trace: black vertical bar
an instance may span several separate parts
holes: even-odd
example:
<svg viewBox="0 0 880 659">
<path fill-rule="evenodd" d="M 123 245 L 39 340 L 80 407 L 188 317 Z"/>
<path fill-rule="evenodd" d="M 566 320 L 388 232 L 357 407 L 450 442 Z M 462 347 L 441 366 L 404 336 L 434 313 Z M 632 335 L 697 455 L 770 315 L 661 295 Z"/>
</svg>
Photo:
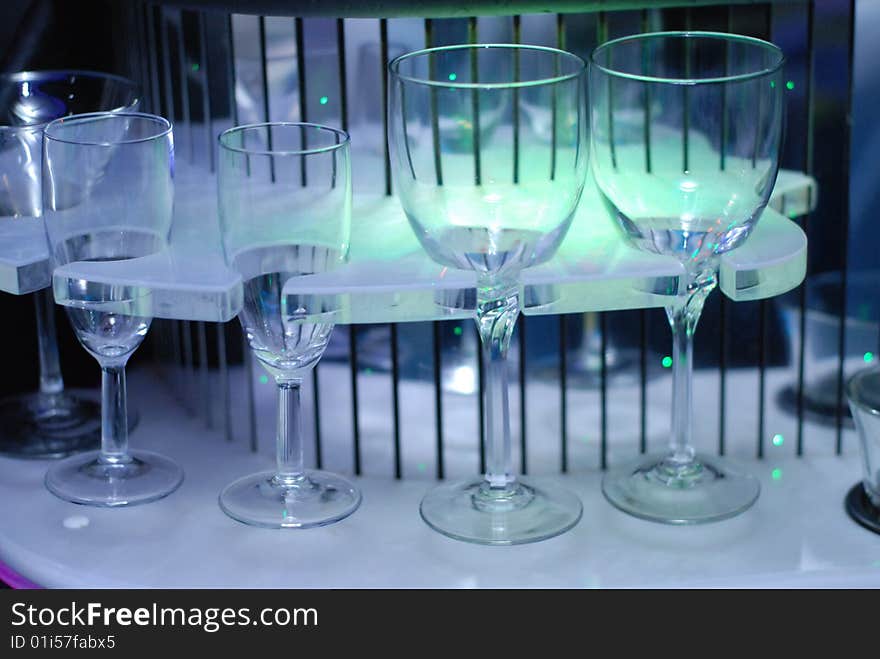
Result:
<svg viewBox="0 0 880 659">
<path fill-rule="evenodd" d="M 184 29 L 184 9 L 178 10 L 178 18 L 179 22 L 177 32 L 178 63 L 180 80 L 182 111 L 182 120 L 186 124 L 189 137 L 189 159 L 191 163 L 194 162 L 195 155 L 194 150 L 194 141 L 192 121 L 190 107 L 189 86 L 188 73 L 186 65 L 186 52 L 183 33 Z"/>
<path fill-rule="evenodd" d="M 349 350 L 350 372 L 350 384 L 352 399 L 352 419 L 353 441 L 354 471 L 355 475 L 360 475 L 361 468 L 360 432 L 359 417 L 358 370 L 357 347 L 357 326 L 353 324 L 349 326 Z"/>
<path fill-rule="evenodd" d="M 382 91 L 383 149 L 385 181 L 385 194 L 390 196 L 392 192 L 392 187 L 390 156 L 388 140 L 388 126 L 387 105 L 388 83 L 388 73 L 387 69 L 388 61 L 388 23 L 387 19 L 380 19 L 379 23 L 380 35 L 380 59 Z"/>
<path fill-rule="evenodd" d="M 525 317 L 520 313 L 519 324 L 519 336 L 518 349 L 520 362 L 519 367 L 520 407 L 520 432 L 521 472 L 523 475 L 527 474 L 527 398 L 526 375 L 526 328 Z"/>
<path fill-rule="evenodd" d="M 270 114 L 270 105 L 266 38 L 265 17 L 260 15 L 258 20 L 261 66 L 261 77 L 264 121 L 267 122 L 271 121 Z M 275 173 L 274 158 L 269 157 L 270 177 L 271 182 L 275 183 Z M 270 152 L 273 148 L 272 131 L 267 129 L 267 145 Z"/>
<path fill-rule="evenodd" d="M 388 120 L 388 65 L 389 61 L 388 46 L 388 28 L 387 19 L 380 19 L 380 57 L 382 92 L 383 139 L 383 149 L 385 173 L 385 194 L 390 196 L 392 192 L 390 156 L 388 141 L 388 133 L 389 129 Z M 400 479 L 402 475 L 401 454 L 399 386 L 400 377 L 399 366 L 398 339 L 398 327 L 393 322 L 390 326 L 390 343 L 392 374 L 392 397 L 394 468 L 395 478 Z"/>
<path fill-rule="evenodd" d="M 766 413 L 765 397 L 766 387 L 766 337 L 767 315 L 767 299 L 762 299 L 759 303 L 759 324 L 758 328 L 759 334 L 759 378 L 758 389 L 759 403 L 758 426 L 758 446 L 757 455 L 759 459 L 764 457 Z M 764 15 L 764 27 L 762 38 L 770 40 L 772 29 L 772 7 L 769 3 L 763 7 Z M 757 159 L 759 144 L 759 131 L 755 129 L 755 143 L 752 166 L 755 167 Z M 763 111 L 763 94 L 759 94 L 757 112 L 758 122 Z"/>
<path fill-rule="evenodd" d="M 519 162 L 520 140 L 520 119 L 519 96 L 519 88 L 514 88 L 513 93 L 512 121 L 513 125 L 513 183 L 517 184 L 519 180 L 520 160 Z M 513 28 L 513 42 L 518 45 L 521 41 L 521 17 L 517 15 L 512 16 Z M 514 80 L 518 82 L 520 75 L 520 59 L 518 50 L 514 50 Z"/>
<path fill-rule="evenodd" d="M 689 171 L 689 139 L 690 115 L 689 111 L 690 107 L 690 90 L 689 85 L 682 85 L 683 103 L 683 133 L 682 148 L 683 172 Z M 685 39 L 685 78 L 689 78 L 691 74 L 691 68 L 692 64 L 691 60 L 692 52 L 690 39 Z M 690 32 L 692 21 L 692 12 L 690 7 L 685 8 L 685 30 Z"/>
<path fill-rule="evenodd" d="M 321 417 L 320 410 L 320 390 L 317 364 L 312 370 L 313 407 L 315 443 L 316 468 L 319 469 L 323 468 L 321 433 L 321 428 L 320 421 Z"/>
<path fill-rule="evenodd" d="M 804 156 L 803 169 L 809 175 L 813 170 L 814 94 L 814 69 L 815 63 L 814 40 L 814 17 L 815 3 L 811 0 L 807 8 L 807 67 L 806 114 L 806 147 Z M 796 454 L 800 457 L 804 452 L 804 395 L 805 373 L 806 315 L 806 289 L 807 285 L 806 281 L 801 284 L 799 292 L 799 333 L 800 337 L 798 361 L 798 374 L 796 398 L 797 408 L 797 431 Z M 807 210 L 801 220 L 801 227 L 807 236 L 809 243 L 809 209 L 812 204 L 812 188 L 808 188 Z"/>
<path fill-rule="evenodd" d="M 600 334 L 600 467 L 604 471 L 607 467 L 607 324 L 605 312 L 599 312 Z M 612 111 L 612 78 L 608 76 L 608 119 L 609 141 L 612 161 L 612 165 L 616 168 L 616 156 L 614 142 Z M 600 44 L 608 40 L 608 20 L 606 12 L 602 11 L 598 13 L 597 39 Z M 610 52 L 608 56 L 610 66 Z"/>
<path fill-rule="evenodd" d="M 208 153 L 210 171 L 213 173 L 215 169 L 214 148 L 212 114 L 209 83 L 209 63 L 207 53 L 207 42 L 208 36 L 205 15 L 202 11 L 198 12 L 200 59 L 200 71 L 202 74 L 203 84 L 202 93 L 203 119 L 205 132 L 206 146 Z"/>
<path fill-rule="evenodd" d="M 399 401 L 399 381 L 400 377 L 399 368 L 398 339 L 398 328 L 396 323 L 390 324 L 390 339 L 392 370 L 392 394 L 393 428 L 394 470 L 395 478 L 399 480 L 402 476 L 401 449 L 400 424 Z"/>
<path fill-rule="evenodd" d="M 559 329 L 560 379 L 560 423 L 561 445 L 561 471 L 565 474 L 568 470 L 568 437 L 567 428 L 568 424 L 567 403 L 567 364 L 568 342 L 567 318 L 564 314 L 558 316 Z M 566 34 L 564 14 L 557 14 L 557 29 L 556 42 L 557 48 L 564 50 L 566 46 Z M 556 99 L 554 95 L 554 104 Z"/>
<path fill-rule="evenodd" d="M 160 103 L 160 92 L 158 66 L 158 62 L 156 58 L 156 53 L 158 44 L 156 42 L 154 12 L 150 6 L 145 4 L 143 8 L 146 25 L 148 46 L 148 58 L 150 66 L 149 72 L 150 76 L 151 111 L 157 114 L 161 112 Z"/>
<path fill-rule="evenodd" d="M 847 313 L 848 256 L 849 240 L 850 210 L 848 187 L 841 199 L 842 205 L 841 276 L 840 295 L 841 307 L 838 330 L 838 359 L 836 393 L 836 430 L 835 451 L 838 456 L 842 453 L 843 421 L 844 363 L 846 344 L 845 324 Z M 852 112 L 854 81 L 853 69 L 854 61 L 854 40 L 855 0 L 850 0 L 849 5 L 848 75 L 848 87 L 846 117 L 851 118 Z M 850 163 L 852 122 L 848 120 L 844 122 L 844 142 L 841 149 L 842 160 L 841 167 L 844 180 L 849 184 L 850 178 Z"/>
<path fill-rule="evenodd" d="M 436 478 L 442 480 L 444 477 L 443 433 L 442 390 L 441 349 L 441 329 L 439 321 L 433 321 L 432 326 L 433 339 L 432 344 L 434 370 L 433 371 L 435 400 L 436 459 Z"/>
<path fill-rule="evenodd" d="M 728 301 L 726 296 L 722 294 L 720 299 L 719 316 L 719 385 L 718 454 L 722 456 L 726 453 L 726 388 L 728 335 L 727 330 L 727 311 Z M 720 168 L 723 172 L 726 167 L 726 146 L 729 136 L 729 113 L 727 103 L 727 87 L 722 85 L 722 132 L 720 148 Z M 733 7 L 728 5 L 726 13 L 726 32 L 733 33 Z M 725 72 L 729 73 L 730 61 L 729 46 L 725 50 Z"/>
<path fill-rule="evenodd" d="M 163 61 L 164 105 L 167 118 L 174 124 L 176 120 L 176 116 L 174 102 L 173 85 L 171 69 L 171 64 L 170 45 L 168 37 L 168 26 L 165 17 L 165 10 L 161 7 L 155 7 L 159 15 L 159 23 L 160 39 L 163 56 Z"/>
<path fill-rule="evenodd" d="M 347 66 L 346 59 L 344 18 L 336 18 L 337 38 L 338 70 L 338 75 L 340 87 L 340 101 L 341 121 L 342 129 L 348 131 L 348 110 L 347 87 Z"/>
<path fill-rule="evenodd" d="M 486 468 L 486 432 L 484 420 L 485 420 L 485 377 L 484 364 L 482 356 L 482 342 L 479 331 L 475 323 L 474 328 L 476 334 L 477 350 L 478 393 L 478 409 L 479 443 L 480 472 L 485 474 Z"/>
<path fill-rule="evenodd" d="M 481 173 L 480 134 L 480 98 L 478 89 L 471 89 L 473 134 L 472 138 L 474 161 L 474 177 L 475 185 L 480 186 L 482 177 Z M 478 55 L 476 49 L 470 49 L 470 83 L 479 83 Z M 470 44 L 478 43 L 477 17 L 469 17 L 468 22 L 468 40 Z"/>
<path fill-rule="evenodd" d="M 608 426 L 607 403 L 607 319 L 607 315 L 604 311 L 599 313 L 600 327 L 601 349 L 600 360 L 600 426 L 601 430 L 600 439 L 600 468 L 604 471 L 607 467 L 607 432 Z"/>
<path fill-rule="evenodd" d="M 560 414 L 561 436 L 561 473 L 567 473 L 568 469 L 568 436 L 567 429 L 568 425 L 567 412 L 567 347 L 568 343 L 567 318 L 565 315 L 559 315 L 560 353 Z"/>
<path fill-rule="evenodd" d="M 210 383 L 208 363 L 207 329 L 204 322 L 200 321 L 197 324 L 197 336 L 199 359 L 200 381 L 200 393 L 203 402 L 202 409 L 205 419 L 205 425 L 207 429 L 213 429 L 212 408 L 212 398 L 210 390 Z"/>
<path fill-rule="evenodd" d="M 442 384 L 441 337 L 441 327 L 439 321 L 432 321 L 432 347 L 433 379 L 435 403 L 435 422 L 437 466 L 436 471 L 437 478 L 442 480 L 444 476 L 443 443 Z M 439 122 L 437 100 L 437 89 L 432 87 L 430 91 L 430 110 L 431 116 L 433 148 L 436 182 L 438 186 L 443 186 L 442 164 L 439 131 Z M 433 47 L 433 19 L 424 19 L 424 34 L 425 48 Z M 483 430 L 481 421 L 480 426 L 480 468 L 481 472 L 485 471 Z M 429 56 L 429 79 L 435 79 L 436 75 L 434 56 Z M 482 364 L 478 354 L 478 364 Z"/>
<path fill-rule="evenodd" d="M 250 445 L 250 451 L 256 453 L 258 450 L 258 442 L 256 412 L 255 408 L 254 377 L 254 359 L 244 331 L 242 333 L 243 357 L 244 355 L 248 403 L 248 421 Z"/>
<path fill-rule="evenodd" d="M 227 62 L 227 80 L 229 91 L 229 100 L 231 117 L 234 125 L 239 125 L 237 101 L 235 94 L 237 77 L 236 74 L 233 22 L 231 14 L 227 16 L 228 46 L 229 56 Z"/>
<path fill-rule="evenodd" d="M 642 455 L 647 451 L 647 324 L 648 321 L 646 309 L 639 309 L 639 337 L 640 348 L 639 355 L 640 359 L 639 368 L 640 422 L 639 439 L 639 450 Z M 651 129 L 651 85 L 644 85 L 644 127 L 643 136 L 645 144 L 645 169 L 647 174 L 652 174 Z M 641 13 L 641 31 L 644 33 L 649 31 L 649 13 L 647 9 L 643 9 Z M 643 46 L 642 62 L 643 74 L 647 74 L 647 49 Z"/>
<path fill-rule="evenodd" d="M 220 373 L 221 382 L 222 404 L 222 415 L 224 435 L 227 441 L 232 441 L 231 399 L 226 340 L 226 327 L 225 323 L 216 323 L 218 359 L 218 369 Z"/>
<path fill-rule="evenodd" d="M 294 20 L 297 67 L 297 79 L 299 99 L 300 122 L 308 122 L 307 103 L 307 92 L 306 79 L 307 71 L 305 61 L 305 51 L 304 38 L 303 19 L 297 16 Z M 301 180 L 301 186 L 307 186 L 307 173 L 306 158 L 300 158 Z"/>
</svg>

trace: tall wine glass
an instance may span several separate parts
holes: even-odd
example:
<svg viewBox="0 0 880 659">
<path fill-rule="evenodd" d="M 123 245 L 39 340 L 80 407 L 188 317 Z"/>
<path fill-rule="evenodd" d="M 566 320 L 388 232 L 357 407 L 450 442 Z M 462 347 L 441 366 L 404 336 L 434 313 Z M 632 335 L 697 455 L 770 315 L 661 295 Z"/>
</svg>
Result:
<svg viewBox="0 0 880 659">
<path fill-rule="evenodd" d="M 136 84 L 122 77 L 97 72 L 69 70 L 51 70 L 0 74 L 0 192 L 0 221 L 29 222 L 41 216 L 40 168 L 43 129 L 47 123 L 62 116 L 89 112 L 134 110 L 140 102 Z M 39 390 L 0 399 L 0 454 L 17 457 L 44 458 L 64 456 L 76 451 L 95 447 L 99 440 L 101 417 L 99 403 L 65 390 L 60 367 L 51 290 L 47 288 L 34 293 L 39 363 Z M 27 288 L 42 284 L 46 273 L 32 273 L 40 282 L 22 281 Z"/>
<path fill-rule="evenodd" d="M 278 394 L 276 470 L 248 475 L 227 486 L 220 495 L 220 506 L 231 518 L 256 526 L 276 528 L 304 528 L 326 525 L 343 519 L 357 510 L 362 497 L 356 487 L 340 475 L 304 468 L 300 394 L 303 380 L 320 359 L 328 343 L 335 321 L 334 299 L 296 294 L 285 285 L 297 278 L 333 269 L 347 262 L 351 224 L 351 174 L 349 137 L 345 132 L 320 125 L 304 123 L 269 123 L 231 128 L 221 134 L 218 179 L 220 222 L 227 264 L 241 274 L 244 288 L 243 307 L 238 317 L 255 356 L 276 382 Z"/>
<path fill-rule="evenodd" d="M 434 488 L 422 499 L 421 515 L 433 529 L 457 539 L 486 544 L 511 544 L 537 541 L 565 532 L 579 520 L 583 507 L 576 496 L 553 484 L 516 478 L 512 468 L 506 357 L 520 307 L 520 270 L 547 260 L 554 254 L 566 234 L 583 189 L 587 167 L 585 63 L 579 57 L 556 49 L 519 45 L 466 45 L 422 50 L 399 57 L 390 63 L 390 149 L 394 165 L 396 190 L 411 225 L 424 249 L 441 266 L 475 271 L 477 276 L 476 321 L 481 338 L 485 378 L 486 475 Z"/>
<path fill-rule="evenodd" d="M 155 115 L 125 112 L 76 115 L 51 122 L 45 127 L 43 147 L 43 207 L 53 269 L 53 286 L 56 300 L 64 305 L 80 344 L 99 362 L 102 372 L 102 409 L 101 450 L 75 455 L 53 465 L 46 474 L 47 489 L 64 500 L 96 506 L 119 506 L 139 504 L 158 499 L 177 489 L 184 474 L 174 462 L 156 453 L 128 449 L 128 436 L 125 364 L 146 335 L 151 321 L 150 291 L 136 285 L 106 284 L 83 278 L 89 262 L 124 261 L 154 254 L 166 247 L 172 222 L 173 188 L 173 144 L 171 123 Z"/>
<path fill-rule="evenodd" d="M 753 505 L 759 493 L 759 482 L 721 457 L 696 454 L 693 444 L 692 341 L 704 302 L 718 280 L 718 256 L 741 245 L 749 236 L 766 205 L 776 179 L 783 126 L 783 53 L 772 43 L 738 35 L 700 32 L 667 32 L 627 37 L 601 44 L 592 54 L 590 72 L 593 172 L 604 199 L 629 241 L 641 250 L 676 257 L 685 268 L 685 282 L 666 310 L 673 333 L 673 396 L 671 445 L 667 451 L 609 471 L 603 479 L 603 493 L 612 504 L 636 517 L 676 524 L 707 522 L 733 516 Z"/>
</svg>

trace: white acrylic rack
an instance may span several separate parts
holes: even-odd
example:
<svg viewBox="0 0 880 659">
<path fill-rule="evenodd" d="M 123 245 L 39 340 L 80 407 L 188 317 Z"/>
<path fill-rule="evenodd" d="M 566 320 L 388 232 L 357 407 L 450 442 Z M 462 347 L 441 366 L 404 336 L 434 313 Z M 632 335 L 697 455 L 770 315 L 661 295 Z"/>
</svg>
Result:
<svg viewBox="0 0 880 659">
<path fill-rule="evenodd" d="M 302 293 L 339 294 L 340 306 L 337 322 L 365 323 L 428 320 L 471 315 L 475 279 L 473 273 L 441 269 L 422 251 L 395 197 L 355 195 L 351 262 L 339 270 L 290 282 Z M 71 264 L 55 271 L 56 297 L 70 279 L 137 288 L 150 307 L 139 312 L 159 318 L 227 322 L 239 312 L 242 296 L 240 278 L 224 264 L 220 241 L 214 176 L 201 168 L 179 166 L 176 174 L 175 217 L 169 249 L 159 254 L 127 261 Z M 667 291 L 674 291 L 684 270 L 675 259 L 638 252 L 625 243 L 590 181 L 568 234 L 553 260 L 522 273 L 524 312 L 529 315 L 664 306 Z M 749 240 L 741 247 L 721 258 L 720 289 L 733 300 L 751 300 L 775 296 L 798 285 L 806 272 L 806 238 L 798 226 L 788 219 L 808 211 L 817 198 L 814 180 L 797 172 L 781 171 L 770 204 Z M 42 219 L 26 218 L 0 222 L 0 290 L 15 294 L 28 293 L 50 285 L 47 247 Z"/>
</svg>

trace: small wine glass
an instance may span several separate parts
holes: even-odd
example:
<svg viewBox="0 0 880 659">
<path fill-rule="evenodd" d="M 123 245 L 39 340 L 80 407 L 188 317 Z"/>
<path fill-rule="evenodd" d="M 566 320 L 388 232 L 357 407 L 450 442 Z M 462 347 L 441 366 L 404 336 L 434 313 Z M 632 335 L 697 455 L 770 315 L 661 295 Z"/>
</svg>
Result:
<svg viewBox="0 0 880 659">
<path fill-rule="evenodd" d="M 152 452 L 129 449 L 125 365 L 146 335 L 151 322 L 151 298 L 149 290 L 135 285 L 112 284 L 84 279 L 90 262 L 124 261 L 160 253 L 167 245 L 172 222 L 173 192 L 173 144 L 171 124 L 164 118 L 139 112 L 79 114 L 49 122 L 44 131 L 42 170 L 43 209 L 50 250 L 55 298 L 64 305 L 79 342 L 99 362 L 102 372 L 102 411 L 101 450 L 72 456 L 53 465 L 46 474 L 46 487 L 56 496 L 75 503 L 112 507 L 140 504 L 159 499 L 174 491 L 184 479 L 182 469 L 170 459 Z"/>
<path fill-rule="evenodd" d="M 40 171 L 43 129 L 47 123 L 62 116 L 91 112 L 136 110 L 140 100 L 137 85 L 128 79 L 106 73 L 72 70 L 50 70 L 0 74 L 0 185 L 0 221 L 31 222 L 42 214 Z M 16 457 L 41 458 L 63 457 L 79 450 L 95 448 L 99 442 L 101 418 L 100 403 L 65 390 L 60 367 L 55 326 L 54 305 L 50 288 L 34 292 L 39 363 L 39 390 L 0 399 L 0 454 Z M 40 285 L 46 273 L 39 272 Z M 27 281 L 28 288 L 38 284 Z"/>
<path fill-rule="evenodd" d="M 512 544 L 532 542 L 558 535 L 578 522 L 583 509 L 578 497 L 554 484 L 516 478 L 512 469 L 506 357 L 520 307 L 520 271 L 547 260 L 555 253 L 569 227 L 584 186 L 588 163 L 585 62 L 569 52 L 535 46 L 495 44 L 432 48 L 403 55 L 390 63 L 389 139 L 397 193 L 411 225 L 426 252 L 441 266 L 475 271 L 477 276 L 476 322 L 480 333 L 485 374 L 486 476 L 433 488 L 421 502 L 421 516 L 434 529 L 456 539 L 486 544 Z"/>
<path fill-rule="evenodd" d="M 331 336 L 335 318 L 335 300 L 331 297 L 300 295 L 285 287 L 292 280 L 338 267 L 347 262 L 351 227 L 351 174 L 349 137 L 344 131 L 309 123 L 264 123 L 231 128 L 221 134 L 218 185 L 220 221 L 226 262 L 242 276 L 244 292 L 240 321 L 254 355 L 276 382 L 278 394 L 278 420 L 276 440 L 276 470 L 248 475 L 227 486 L 218 497 L 221 508 L 232 518 L 250 525 L 274 528 L 305 528 L 331 524 L 352 514 L 362 502 L 360 492 L 351 482 L 337 474 L 304 468 L 300 395 L 303 380 L 321 358 Z"/>
<path fill-rule="evenodd" d="M 699 523 L 728 518 L 749 508 L 759 495 L 759 482 L 724 458 L 697 454 L 693 446 L 692 355 L 693 336 L 706 298 L 718 281 L 719 256 L 741 245 L 750 234 L 767 203 L 777 175 L 783 127 L 784 88 L 782 51 L 771 43 L 740 35 L 705 32 L 665 32 L 626 37 L 602 44 L 592 53 L 590 71 L 592 168 L 603 198 L 630 243 L 642 250 L 679 259 L 685 270 L 682 287 L 666 309 L 673 334 L 673 384 L 672 439 L 669 450 L 608 471 L 603 480 L 603 493 L 613 505 L 637 517 L 674 524 Z"/>
</svg>

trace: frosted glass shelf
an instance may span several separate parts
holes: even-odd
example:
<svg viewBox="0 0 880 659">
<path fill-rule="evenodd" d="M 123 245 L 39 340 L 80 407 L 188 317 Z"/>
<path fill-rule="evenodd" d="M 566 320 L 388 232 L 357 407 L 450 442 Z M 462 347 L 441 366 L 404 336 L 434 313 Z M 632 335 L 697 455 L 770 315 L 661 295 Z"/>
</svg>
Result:
<svg viewBox="0 0 880 659">
<path fill-rule="evenodd" d="M 474 275 L 464 272 L 441 269 L 423 253 L 395 197 L 355 195 L 351 263 L 336 272 L 295 280 L 296 292 L 339 295 L 339 322 L 363 323 L 437 319 L 468 316 L 474 300 Z M 214 177 L 203 169 L 179 165 L 176 175 L 175 222 L 169 249 L 158 255 L 121 262 L 73 264 L 55 272 L 55 298 L 63 302 L 66 287 L 87 283 L 127 287 L 138 298 L 137 312 L 156 317 L 209 321 L 228 321 L 238 313 L 242 297 L 240 277 L 225 266 L 221 252 Z M 663 306 L 666 292 L 675 290 L 682 267 L 672 259 L 641 253 L 625 245 L 591 183 L 557 257 L 524 273 L 525 314 L 555 313 Z M 778 211 L 794 216 L 803 213 L 816 198 L 815 182 L 801 173 L 782 171 L 771 204 L 747 244 L 722 259 L 720 287 L 733 300 L 748 300 L 777 295 L 797 285 L 804 276 L 806 261 L 806 236 Z M 29 293 L 51 284 L 44 228 L 41 219 L 0 220 L 0 290 L 15 294 Z M 121 312 L 132 311 L 131 303 L 106 306 Z"/>
</svg>

